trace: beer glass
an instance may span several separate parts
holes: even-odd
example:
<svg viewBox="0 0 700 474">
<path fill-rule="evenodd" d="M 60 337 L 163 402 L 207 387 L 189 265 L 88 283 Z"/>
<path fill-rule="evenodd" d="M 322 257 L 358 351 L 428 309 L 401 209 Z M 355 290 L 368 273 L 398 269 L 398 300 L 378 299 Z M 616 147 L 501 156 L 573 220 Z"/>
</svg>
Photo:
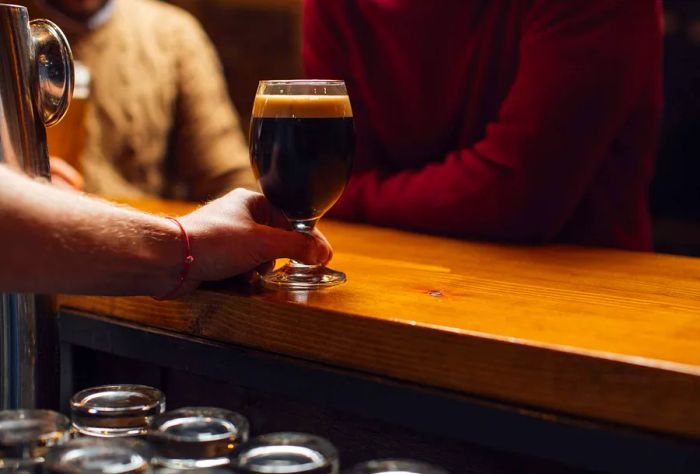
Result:
<svg viewBox="0 0 700 474">
<path fill-rule="evenodd" d="M 111 473 L 134 474 L 151 473 L 150 461 L 151 455 L 150 449 L 144 442 L 134 439 L 123 438 L 119 439 L 111 439 L 89 438 L 75 439 L 50 451 L 46 458 L 43 471 L 47 474 L 107 474 Z"/>
<path fill-rule="evenodd" d="M 193 468 L 189 469 L 179 468 L 181 469 L 174 468 L 160 467 L 156 467 L 153 472 L 156 474 L 183 474 L 187 473 L 202 474 L 234 474 L 234 471 L 225 467 L 203 468 Z"/>
<path fill-rule="evenodd" d="M 154 463 L 160 466 L 173 469 L 186 469 L 224 467 L 230 464 L 231 458 L 240 445 L 248 440 L 249 424 L 246 418 L 235 412 L 219 408 L 203 407 L 187 407 L 168 412 L 156 418 L 150 427 L 148 438 L 155 451 Z"/>
<path fill-rule="evenodd" d="M 250 127 L 250 153 L 253 170 L 267 199 L 284 214 L 295 231 L 310 233 L 323 215 L 340 197 L 350 176 L 355 144 L 352 110 L 344 82 L 336 80 L 277 80 L 260 82 L 256 93 Z M 333 286 L 347 281 L 345 274 L 320 265 L 307 265 L 291 260 L 288 264 L 261 277 L 266 287 L 295 290 L 307 290 Z"/>
<path fill-rule="evenodd" d="M 351 469 L 343 472 L 343 474 L 449 474 L 444 470 L 436 466 L 423 462 L 407 459 L 384 459 L 380 460 L 374 460 L 359 464 L 355 466 Z"/>
<path fill-rule="evenodd" d="M 9 410 L 0 412 L 0 472 L 29 473 L 36 473 L 41 472 L 41 465 L 48 450 L 67 442 L 70 436 L 70 422 L 64 415 L 48 410 Z"/>
<path fill-rule="evenodd" d="M 233 464 L 236 474 L 338 474 L 339 462 L 336 448 L 327 440 L 321 437 L 304 433 L 280 432 L 258 436 L 242 447 L 241 451 Z"/>
<path fill-rule="evenodd" d="M 81 435 L 107 438 L 137 436 L 145 435 L 148 427 L 153 418 L 165 411 L 165 395 L 159 390 L 150 386 L 124 384 L 126 385 L 108 385 L 89 388 L 76 393 L 71 399 L 70 403 L 73 427 Z"/>
</svg>

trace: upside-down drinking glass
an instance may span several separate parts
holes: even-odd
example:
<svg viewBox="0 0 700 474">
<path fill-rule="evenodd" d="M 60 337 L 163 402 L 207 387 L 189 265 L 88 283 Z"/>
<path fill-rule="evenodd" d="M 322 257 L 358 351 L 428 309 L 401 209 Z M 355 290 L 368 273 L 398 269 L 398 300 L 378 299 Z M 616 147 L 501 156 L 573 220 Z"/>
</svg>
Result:
<svg viewBox="0 0 700 474">
<path fill-rule="evenodd" d="M 273 205 L 283 212 L 295 231 L 307 233 L 311 232 L 320 218 L 340 197 L 350 176 L 355 144 L 352 110 L 344 81 L 336 80 L 278 80 L 260 82 L 255 98 L 250 130 L 250 146 L 252 167 L 264 194 Z M 315 289 L 337 285 L 346 281 L 345 274 L 320 265 L 306 265 L 291 259 L 288 264 L 261 277 L 266 287 L 296 290 Z"/>
<path fill-rule="evenodd" d="M 338 474 L 339 464 L 337 449 L 327 440 L 321 437 L 305 433 L 287 432 L 279 432 L 262 435 L 253 439 L 243 446 L 237 457 L 233 462 L 234 471 L 238 474 Z"/>
</svg>

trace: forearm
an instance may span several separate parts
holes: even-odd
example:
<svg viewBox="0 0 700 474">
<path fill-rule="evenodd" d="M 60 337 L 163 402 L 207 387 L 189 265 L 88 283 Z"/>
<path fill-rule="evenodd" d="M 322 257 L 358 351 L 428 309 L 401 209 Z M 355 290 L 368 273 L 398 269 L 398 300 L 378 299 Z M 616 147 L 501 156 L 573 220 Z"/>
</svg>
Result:
<svg viewBox="0 0 700 474">
<path fill-rule="evenodd" d="M 529 183 L 526 177 L 512 169 L 482 158 L 469 149 L 451 154 L 441 162 L 431 164 L 419 170 L 413 170 L 384 175 L 377 172 L 369 172 L 354 176 L 340 201 L 328 215 L 333 217 L 404 228 L 417 231 L 492 240 L 531 241 L 544 241 L 549 237 L 553 216 L 546 213 L 532 212 L 537 206 L 533 193 L 526 190 Z"/>
<path fill-rule="evenodd" d="M 386 116 L 354 106 L 359 141 L 360 162 L 376 164 L 375 171 L 354 176 L 343 198 L 330 215 L 429 232 L 497 240 L 547 242 L 561 233 L 567 220 L 589 196 L 595 184 L 613 187 L 615 172 L 626 168 L 636 173 L 637 160 L 635 133 L 657 103 L 646 85 L 657 81 L 660 37 L 654 1 L 588 2 L 584 0 L 561 2 L 537 1 L 530 11 L 521 36 L 517 72 L 495 119 L 485 125 L 484 135 L 478 142 L 433 143 L 435 151 L 449 147 L 450 153 L 433 156 L 427 150 L 424 168 L 415 170 L 413 160 L 405 170 L 396 170 L 397 154 L 412 143 L 413 137 L 383 131 Z M 350 77 L 349 85 L 361 80 L 344 71 L 337 53 L 341 46 L 332 24 L 322 13 L 323 2 L 308 2 L 319 9 L 306 12 L 308 38 L 304 52 L 307 69 L 313 76 Z M 389 162 L 381 155 L 388 152 L 392 170 L 385 173 L 382 164 Z M 359 91 L 354 103 L 371 103 Z M 474 130 L 455 130 L 468 137 Z M 611 169 L 610 182 L 601 177 Z"/>
<path fill-rule="evenodd" d="M 178 227 L 166 219 L 117 206 L 73 192 L 62 190 L 35 182 L 0 165 L 0 246 L 3 250 L 3 264 L 0 268 L 0 291 L 19 291 L 118 294 L 163 294 L 171 288 L 182 264 L 182 246 Z"/>
</svg>

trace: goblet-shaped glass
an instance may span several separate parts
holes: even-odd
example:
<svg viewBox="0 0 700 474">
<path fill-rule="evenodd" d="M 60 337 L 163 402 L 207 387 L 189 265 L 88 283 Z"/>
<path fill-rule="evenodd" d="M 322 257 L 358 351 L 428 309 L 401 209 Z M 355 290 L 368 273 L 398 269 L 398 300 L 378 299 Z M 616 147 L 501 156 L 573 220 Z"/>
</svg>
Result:
<svg viewBox="0 0 700 474">
<path fill-rule="evenodd" d="M 277 80 L 260 82 L 255 99 L 250 130 L 250 153 L 253 170 L 267 199 L 286 216 L 295 231 L 311 233 L 319 219 L 340 197 L 350 176 L 355 144 L 352 110 L 344 82 L 337 80 Z M 288 264 L 261 277 L 266 287 L 305 290 L 333 286 L 347 281 L 345 274 L 320 265 L 306 265 L 291 259 Z"/>
</svg>

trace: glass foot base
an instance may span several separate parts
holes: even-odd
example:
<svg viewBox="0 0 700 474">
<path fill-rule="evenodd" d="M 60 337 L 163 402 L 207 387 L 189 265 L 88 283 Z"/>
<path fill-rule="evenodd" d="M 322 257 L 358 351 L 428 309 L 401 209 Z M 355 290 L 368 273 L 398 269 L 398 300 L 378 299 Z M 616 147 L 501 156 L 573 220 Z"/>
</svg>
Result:
<svg viewBox="0 0 700 474">
<path fill-rule="evenodd" d="M 336 271 L 320 265 L 305 265 L 291 260 L 289 263 L 274 271 L 261 276 L 263 286 L 269 289 L 286 290 L 307 290 L 327 288 L 341 284 L 346 282 L 346 276 L 343 272 Z"/>
</svg>

